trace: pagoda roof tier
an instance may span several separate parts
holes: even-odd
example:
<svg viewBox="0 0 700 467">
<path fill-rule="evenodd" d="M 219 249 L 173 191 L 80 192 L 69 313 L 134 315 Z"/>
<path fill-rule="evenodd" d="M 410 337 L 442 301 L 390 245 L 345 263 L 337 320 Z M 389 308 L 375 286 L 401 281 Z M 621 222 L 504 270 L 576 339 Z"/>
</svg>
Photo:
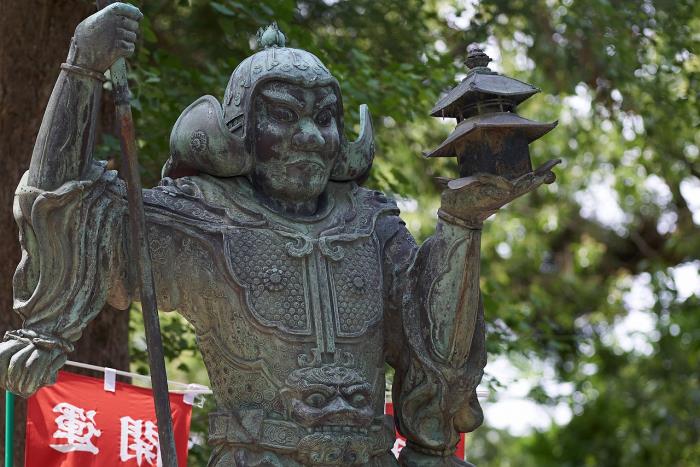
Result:
<svg viewBox="0 0 700 467">
<path fill-rule="evenodd" d="M 477 99 L 482 99 L 486 96 L 503 96 L 512 101 L 513 105 L 517 105 L 540 91 L 537 87 L 510 77 L 505 76 L 492 72 L 486 68 L 478 68 L 471 71 L 466 78 L 439 100 L 429 115 L 437 117 L 448 117 L 453 118 L 462 117 L 462 113 L 465 108 L 476 103 Z"/>
<path fill-rule="evenodd" d="M 529 143 L 538 139 L 553 129 L 559 122 L 545 123 L 533 121 L 520 116 L 514 113 L 506 112 L 508 113 L 494 113 L 475 116 L 459 123 L 455 129 L 436 149 L 429 153 L 423 154 L 427 157 L 443 157 L 458 156 L 454 145 L 460 141 L 466 141 L 480 138 L 483 131 L 489 131 L 504 130 L 508 129 L 521 131 L 527 138 Z"/>
</svg>

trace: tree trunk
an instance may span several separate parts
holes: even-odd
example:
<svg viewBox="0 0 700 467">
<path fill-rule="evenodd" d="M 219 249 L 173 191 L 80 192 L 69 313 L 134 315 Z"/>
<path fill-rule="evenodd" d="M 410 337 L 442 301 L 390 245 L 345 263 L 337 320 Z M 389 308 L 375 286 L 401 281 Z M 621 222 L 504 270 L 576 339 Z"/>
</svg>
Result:
<svg viewBox="0 0 700 467">
<path fill-rule="evenodd" d="M 12 214 L 13 194 L 23 172 L 28 168 L 34 143 L 51 90 L 59 72 L 59 67 L 66 57 L 70 40 L 75 27 L 81 20 L 95 11 L 95 3 L 87 0 L 0 0 L 0 37 L 2 41 L 0 48 L 0 138 L 3 169 L 0 173 L 0 283 L 0 333 L 21 326 L 20 318 L 12 311 L 12 276 L 20 257 L 16 226 Z M 128 313 L 106 308 L 95 321 L 88 326 L 70 359 L 121 369 L 128 369 Z M 25 422 L 25 402 L 18 397 L 15 420 L 15 466 L 23 465 Z M 112 121 L 113 108 L 102 106 L 106 122 Z M 4 421 L 4 403 L 0 403 L 1 416 Z"/>
</svg>

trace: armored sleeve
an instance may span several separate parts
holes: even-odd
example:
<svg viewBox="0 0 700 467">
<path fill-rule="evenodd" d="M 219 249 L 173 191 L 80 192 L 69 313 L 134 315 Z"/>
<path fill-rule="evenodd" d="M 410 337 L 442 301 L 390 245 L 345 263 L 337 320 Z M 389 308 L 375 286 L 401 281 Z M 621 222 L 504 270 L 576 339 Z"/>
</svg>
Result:
<svg viewBox="0 0 700 467">
<path fill-rule="evenodd" d="M 127 308 L 132 297 L 136 295 L 131 264 L 126 258 L 128 237 L 126 230 L 127 209 L 125 187 L 114 171 L 105 170 L 105 164 L 92 160 L 102 81 L 96 77 L 62 70 L 53 89 L 35 144 L 31 162 L 16 191 L 13 210 L 19 228 L 22 256 L 14 277 L 14 309 L 23 319 L 22 329 L 7 332 L 0 344 L 0 386 L 22 395 L 29 395 L 41 386 L 52 382 L 58 368 L 62 365 L 86 326 L 107 302 L 119 309 Z"/>
<path fill-rule="evenodd" d="M 407 439 L 407 448 L 401 453 L 405 462 L 420 462 L 419 458 L 447 458 L 453 453 L 461 432 L 470 432 L 482 423 L 482 413 L 476 395 L 476 388 L 482 377 L 485 358 L 483 309 L 478 291 L 480 232 L 448 224 L 440 221 L 435 234 L 419 247 L 398 217 L 385 220 L 379 229 L 384 238 L 384 254 L 385 308 L 386 314 L 385 344 L 387 361 L 395 370 L 392 392 L 396 427 Z"/>
<path fill-rule="evenodd" d="M 0 353 L 0 365 L 4 385 L 23 395 L 33 392 L 39 385 L 51 382 L 55 374 L 73 348 L 73 343 L 79 339 L 85 326 L 97 315 L 107 301 L 116 308 L 125 309 L 129 304 L 126 253 L 124 186 L 113 171 L 106 171 L 102 164 L 94 164 L 83 179 L 66 182 L 54 190 L 44 190 L 28 185 L 26 173 L 16 191 L 13 210 L 19 228 L 22 256 L 13 278 L 14 296 L 14 309 L 23 319 L 23 329 L 6 332 Z"/>
</svg>

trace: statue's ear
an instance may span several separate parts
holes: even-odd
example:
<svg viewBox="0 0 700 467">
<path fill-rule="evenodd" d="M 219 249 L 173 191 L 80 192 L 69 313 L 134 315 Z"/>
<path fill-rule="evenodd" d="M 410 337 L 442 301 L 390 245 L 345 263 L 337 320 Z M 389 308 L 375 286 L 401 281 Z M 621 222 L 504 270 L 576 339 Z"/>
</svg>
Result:
<svg viewBox="0 0 700 467">
<path fill-rule="evenodd" d="M 358 139 L 353 142 L 346 142 L 341 148 L 340 154 L 331 174 L 331 179 L 335 181 L 356 181 L 362 179 L 368 172 L 372 164 L 375 149 L 373 127 L 371 117 L 367 105 L 363 104 L 360 107 L 360 131 Z"/>
<path fill-rule="evenodd" d="M 215 97 L 208 95 L 200 98 L 185 109 L 175 123 L 170 136 L 170 157 L 166 162 L 162 170 L 162 177 L 178 178 L 183 176 L 204 173 L 219 177 L 230 177 L 247 174 L 252 168 L 252 156 L 246 149 L 243 136 L 231 133 L 224 123 L 222 106 Z"/>
</svg>

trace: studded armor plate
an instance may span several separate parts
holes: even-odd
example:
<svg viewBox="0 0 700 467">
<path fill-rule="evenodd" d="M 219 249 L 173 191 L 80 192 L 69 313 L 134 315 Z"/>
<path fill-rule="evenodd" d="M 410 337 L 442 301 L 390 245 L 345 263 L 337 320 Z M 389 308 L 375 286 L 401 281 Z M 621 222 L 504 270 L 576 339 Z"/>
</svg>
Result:
<svg viewBox="0 0 700 467">
<path fill-rule="evenodd" d="M 382 317 L 382 285 L 379 253 L 379 249 L 376 239 L 372 237 L 355 242 L 345 247 L 345 254 L 342 260 L 330 262 L 335 294 L 336 330 L 338 337 L 356 337 L 362 335 L 368 327 L 377 322 Z"/>
<path fill-rule="evenodd" d="M 245 289 L 250 312 L 261 325 L 268 327 L 274 327 L 285 333 L 307 335 L 311 333 L 311 320 L 304 289 L 305 259 L 291 256 L 284 245 L 290 240 L 280 236 L 273 231 L 253 229 L 240 229 L 226 236 L 227 247 L 226 252 L 230 268 L 236 281 Z"/>
</svg>

